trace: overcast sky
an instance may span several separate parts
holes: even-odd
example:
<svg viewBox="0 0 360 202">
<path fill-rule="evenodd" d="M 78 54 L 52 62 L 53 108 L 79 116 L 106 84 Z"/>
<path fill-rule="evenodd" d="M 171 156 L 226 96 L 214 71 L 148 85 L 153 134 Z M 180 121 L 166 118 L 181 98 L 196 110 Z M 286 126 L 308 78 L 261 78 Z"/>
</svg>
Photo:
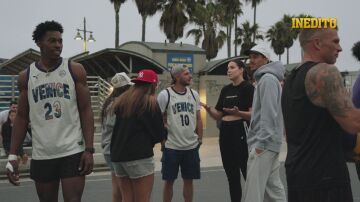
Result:
<svg viewBox="0 0 360 202">
<path fill-rule="evenodd" d="M 82 28 L 83 24 L 83 17 L 86 17 L 88 30 L 92 30 L 96 41 L 88 46 L 91 53 L 107 48 L 114 48 L 115 18 L 113 6 L 108 0 L 0 0 L 0 58 L 10 58 L 30 48 L 38 50 L 31 37 L 33 30 L 37 24 L 46 20 L 55 20 L 61 23 L 64 28 L 63 40 L 64 40 L 63 56 L 68 57 L 82 52 L 82 42 L 74 40 L 76 32 L 76 28 Z M 360 4 L 360 0 L 348 0 L 344 1 L 334 0 L 264 0 L 257 8 L 257 22 L 260 26 L 261 30 L 264 32 L 277 21 L 281 19 L 284 14 L 296 14 L 305 13 L 313 16 L 337 18 L 339 29 L 340 42 L 343 49 L 337 61 L 337 65 L 341 71 L 348 70 L 360 70 L 360 62 L 356 61 L 351 53 L 351 49 L 354 43 L 360 40 L 360 27 L 358 21 L 360 14 L 358 11 Z M 122 6 L 120 10 L 120 44 L 129 41 L 137 41 L 141 40 L 141 18 L 137 10 L 134 0 L 128 0 Z M 160 12 L 147 20 L 147 28 L 146 41 L 155 42 L 163 42 L 166 38 L 159 26 Z M 243 12 L 245 14 L 239 17 L 239 23 L 249 20 L 252 24 L 253 18 L 253 11 L 250 5 L 244 3 Z M 294 46 L 290 50 L 290 62 L 300 62 L 300 49 L 297 40 Z M 217 58 L 218 59 L 227 57 L 226 46 L 224 45 Z M 194 44 L 194 38 L 183 38 L 176 40 L 179 42 Z M 286 53 L 281 57 L 284 64 L 286 61 Z M 272 58 L 276 60 L 278 57 L 272 52 Z M 187 25 L 186 30 L 191 29 L 192 25 Z"/>
</svg>

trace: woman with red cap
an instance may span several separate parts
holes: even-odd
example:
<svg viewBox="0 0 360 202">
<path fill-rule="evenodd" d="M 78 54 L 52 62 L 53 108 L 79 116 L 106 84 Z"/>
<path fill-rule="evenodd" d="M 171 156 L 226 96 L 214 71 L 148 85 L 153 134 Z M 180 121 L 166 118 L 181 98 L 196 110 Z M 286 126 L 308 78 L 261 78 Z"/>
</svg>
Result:
<svg viewBox="0 0 360 202">
<path fill-rule="evenodd" d="M 149 202 L 154 181 L 154 157 L 153 148 L 155 144 L 161 142 L 164 138 L 164 125 L 161 112 L 156 99 L 155 92 L 158 82 L 158 78 L 155 71 L 145 69 L 139 72 L 138 77 L 131 80 L 135 84 L 113 102 L 113 110 L 116 115 L 116 120 L 111 141 L 111 160 L 114 167 L 115 173 L 121 183 L 120 184 L 123 200 L 127 202 Z"/>
</svg>

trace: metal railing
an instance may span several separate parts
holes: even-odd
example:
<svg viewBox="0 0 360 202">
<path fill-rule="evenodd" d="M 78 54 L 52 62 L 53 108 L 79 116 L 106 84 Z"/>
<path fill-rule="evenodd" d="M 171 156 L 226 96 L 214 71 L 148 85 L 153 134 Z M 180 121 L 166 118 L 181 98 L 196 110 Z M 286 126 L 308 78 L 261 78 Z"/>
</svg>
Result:
<svg viewBox="0 0 360 202">
<path fill-rule="evenodd" d="M 11 101 L 16 100 L 19 95 L 19 93 L 17 87 L 17 82 L 18 76 L 10 75 L 0 75 L 0 111 L 4 110 L 9 108 L 9 104 Z"/>
<path fill-rule="evenodd" d="M 88 81 L 87 79 L 89 89 L 90 91 L 91 98 L 92 108 L 94 112 L 95 117 L 99 116 L 102 108 L 103 103 L 104 103 L 106 98 L 111 94 L 112 90 L 112 86 L 105 80 L 100 77 L 96 76 L 88 76 Z"/>
</svg>

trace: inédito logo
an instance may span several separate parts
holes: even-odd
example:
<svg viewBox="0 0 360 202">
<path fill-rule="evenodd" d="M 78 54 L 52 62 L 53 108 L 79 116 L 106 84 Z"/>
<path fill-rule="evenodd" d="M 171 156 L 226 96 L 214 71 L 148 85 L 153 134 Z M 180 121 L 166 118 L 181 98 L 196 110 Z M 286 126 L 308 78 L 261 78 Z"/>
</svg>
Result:
<svg viewBox="0 0 360 202">
<path fill-rule="evenodd" d="M 319 28 L 336 28 L 337 26 L 337 19 L 335 18 L 292 18 L 292 28 L 312 29 Z"/>
</svg>

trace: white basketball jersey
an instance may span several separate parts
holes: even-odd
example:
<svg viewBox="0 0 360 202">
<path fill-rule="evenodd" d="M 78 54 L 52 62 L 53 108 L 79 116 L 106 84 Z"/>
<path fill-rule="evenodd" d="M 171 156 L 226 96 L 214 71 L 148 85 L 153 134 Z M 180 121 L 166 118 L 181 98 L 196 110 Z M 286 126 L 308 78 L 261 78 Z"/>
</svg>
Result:
<svg viewBox="0 0 360 202">
<path fill-rule="evenodd" d="M 170 98 L 168 106 L 166 110 L 167 114 L 168 134 L 167 140 L 165 143 L 165 147 L 167 148 L 179 150 L 187 150 L 192 149 L 197 147 L 198 143 L 198 137 L 195 132 L 196 128 L 196 123 L 197 103 L 190 89 L 186 88 L 185 94 L 180 94 L 176 92 L 171 88 L 167 88 L 170 95 Z"/>
<path fill-rule="evenodd" d="M 50 72 L 46 72 L 38 67 L 36 63 L 32 63 L 28 69 L 28 90 L 29 116 L 31 124 L 33 145 L 32 158 L 37 160 L 58 158 L 74 154 L 84 150 L 84 142 L 81 127 L 76 95 L 75 84 L 69 68 L 70 62 L 66 59 L 62 59 L 61 63 L 57 68 Z"/>
</svg>

